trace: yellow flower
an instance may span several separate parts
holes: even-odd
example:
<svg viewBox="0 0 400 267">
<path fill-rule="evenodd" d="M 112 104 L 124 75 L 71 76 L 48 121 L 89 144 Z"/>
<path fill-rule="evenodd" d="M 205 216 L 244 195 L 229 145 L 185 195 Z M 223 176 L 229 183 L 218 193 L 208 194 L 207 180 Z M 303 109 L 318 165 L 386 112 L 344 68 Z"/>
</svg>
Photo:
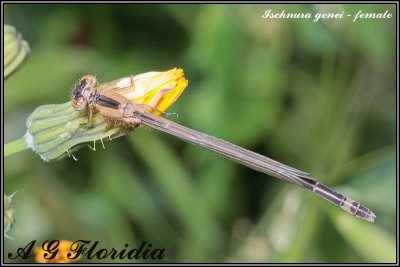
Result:
<svg viewBox="0 0 400 267">
<path fill-rule="evenodd" d="M 75 242 L 64 240 L 60 240 L 57 248 L 58 250 L 54 258 L 50 259 L 53 255 L 48 251 L 44 251 L 42 247 L 36 247 L 34 251 L 35 255 L 35 259 L 36 263 L 72 263 L 81 260 L 82 256 L 83 255 L 78 255 L 80 256 L 75 259 L 69 259 L 74 257 L 76 252 L 72 250 L 71 249 L 71 245 Z M 74 246 L 78 246 L 77 242 Z M 68 256 L 69 253 L 69 258 Z"/>
<path fill-rule="evenodd" d="M 25 142 L 33 150 L 45 161 L 51 161 L 59 159 L 65 156 L 73 156 L 72 152 L 76 151 L 83 144 L 99 140 L 116 138 L 124 135 L 133 129 L 117 123 L 112 128 L 105 117 L 95 111 L 92 118 L 93 128 L 82 127 L 88 120 L 88 114 L 80 111 L 75 111 L 70 101 L 66 103 L 58 105 L 46 105 L 38 107 L 27 119 L 27 132 L 25 135 Z M 113 93 L 124 97 L 134 103 L 146 105 L 152 108 L 148 109 L 143 107 L 147 112 L 151 112 L 156 115 L 162 115 L 177 99 L 180 95 L 188 86 L 188 81 L 185 79 L 183 69 L 176 68 L 163 72 L 149 72 L 133 76 L 123 78 L 110 82 L 98 84 L 96 79 L 94 78 L 95 83 L 90 77 L 91 84 L 82 83 L 78 83 L 74 88 L 74 94 L 80 93 L 80 97 L 88 97 L 87 88 L 90 92 L 96 89 L 99 94 Z M 74 104 L 89 108 L 86 102 L 89 99 L 79 99 L 82 101 Z M 82 88 L 77 88 L 76 86 L 82 86 Z"/>
<path fill-rule="evenodd" d="M 154 108 L 153 114 L 159 115 L 166 111 L 176 100 L 185 89 L 187 88 L 188 82 L 185 78 L 183 69 L 175 68 L 168 71 L 162 72 L 149 72 L 133 76 L 127 77 L 107 83 L 99 85 L 96 89 L 101 90 L 115 90 L 115 91 L 133 102 L 140 104 L 145 104 Z"/>
</svg>

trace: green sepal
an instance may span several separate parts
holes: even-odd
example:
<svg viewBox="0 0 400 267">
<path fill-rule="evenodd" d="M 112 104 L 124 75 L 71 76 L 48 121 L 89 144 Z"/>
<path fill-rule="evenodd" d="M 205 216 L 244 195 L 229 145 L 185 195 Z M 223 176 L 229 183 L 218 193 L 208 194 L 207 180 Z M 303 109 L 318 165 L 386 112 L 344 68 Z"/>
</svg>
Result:
<svg viewBox="0 0 400 267">
<path fill-rule="evenodd" d="M 93 114 L 91 127 L 82 124 L 87 124 L 87 114 L 81 111 L 77 111 L 72 108 L 71 101 L 63 104 L 44 105 L 37 108 L 30 115 L 27 120 L 27 131 L 24 137 L 27 146 L 37 153 L 44 161 L 51 161 L 58 160 L 70 155 L 84 145 L 99 140 L 110 140 L 124 135 L 133 129 L 113 122 L 106 119 L 98 113 Z"/>
</svg>

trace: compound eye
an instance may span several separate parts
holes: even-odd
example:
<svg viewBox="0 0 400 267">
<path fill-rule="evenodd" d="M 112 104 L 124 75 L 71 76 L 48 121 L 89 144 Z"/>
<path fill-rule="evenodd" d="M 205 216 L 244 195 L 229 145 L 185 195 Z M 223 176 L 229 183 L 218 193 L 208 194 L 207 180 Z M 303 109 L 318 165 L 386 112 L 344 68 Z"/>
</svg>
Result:
<svg viewBox="0 0 400 267">
<path fill-rule="evenodd" d="M 80 111 L 78 110 L 83 110 L 86 106 L 87 103 L 86 102 L 84 98 L 82 97 L 78 97 L 80 98 L 73 99 L 71 102 L 71 104 L 74 109 Z"/>
<path fill-rule="evenodd" d="M 81 84 L 84 89 L 88 88 L 89 90 L 93 90 L 93 89 L 97 84 L 97 79 L 92 75 L 86 75 L 81 78 Z"/>
</svg>

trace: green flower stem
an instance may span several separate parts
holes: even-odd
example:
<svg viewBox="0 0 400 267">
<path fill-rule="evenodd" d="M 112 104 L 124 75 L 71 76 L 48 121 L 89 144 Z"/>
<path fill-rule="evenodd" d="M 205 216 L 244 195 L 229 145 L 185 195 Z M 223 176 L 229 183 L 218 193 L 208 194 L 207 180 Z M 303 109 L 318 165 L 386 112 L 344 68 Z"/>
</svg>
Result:
<svg viewBox="0 0 400 267">
<path fill-rule="evenodd" d="M 4 157 L 6 157 L 13 154 L 24 150 L 29 148 L 27 145 L 27 144 L 24 137 L 22 137 L 18 139 L 9 143 L 5 144 L 4 149 Z"/>
</svg>

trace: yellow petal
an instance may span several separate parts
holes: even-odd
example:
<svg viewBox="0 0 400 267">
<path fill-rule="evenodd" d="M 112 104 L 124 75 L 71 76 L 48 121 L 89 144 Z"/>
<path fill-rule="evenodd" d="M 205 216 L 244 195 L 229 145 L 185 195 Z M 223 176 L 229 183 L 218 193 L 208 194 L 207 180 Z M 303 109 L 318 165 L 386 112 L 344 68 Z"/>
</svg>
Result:
<svg viewBox="0 0 400 267">
<path fill-rule="evenodd" d="M 162 72 L 149 72 L 121 79 L 107 84 L 110 88 L 107 88 L 114 90 L 133 102 L 140 104 L 145 104 L 154 108 L 153 114 L 159 115 L 166 111 L 176 100 L 185 89 L 187 88 L 188 82 L 185 78 L 183 69 L 175 68 L 168 71 Z"/>
</svg>

